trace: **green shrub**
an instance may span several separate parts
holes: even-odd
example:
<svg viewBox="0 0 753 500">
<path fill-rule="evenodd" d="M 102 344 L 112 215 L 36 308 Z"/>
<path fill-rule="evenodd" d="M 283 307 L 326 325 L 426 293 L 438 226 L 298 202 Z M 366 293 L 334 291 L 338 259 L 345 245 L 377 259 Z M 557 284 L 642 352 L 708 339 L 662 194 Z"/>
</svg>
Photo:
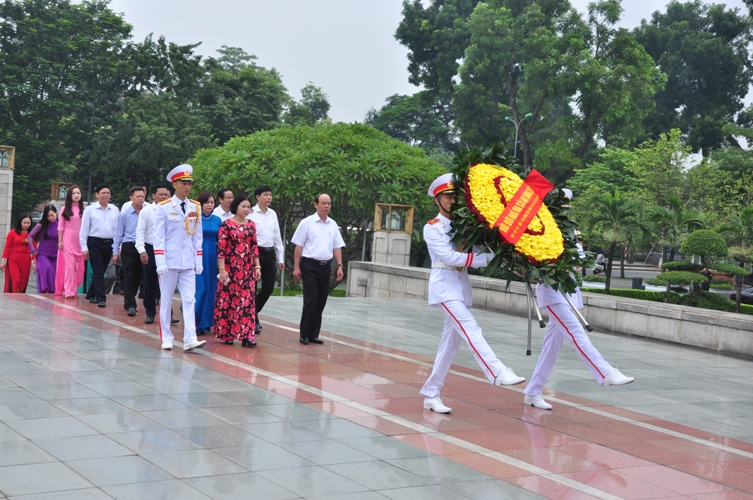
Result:
<svg viewBox="0 0 753 500">
<path fill-rule="evenodd" d="M 722 295 L 711 292 L 702 291 L 700 296 L 686 295 L 682 295 L 675 293 L 670 293 L 668 302 L 674 304 L 728 312 L 734 312 L 734 302 L 730 300 Z M 611 289 L 609 295 L 659 302 L 665 302 L 666 293 L 661 292 L 656 292 L 640 290 L 624 289 Z M 741 308 L 740 313 L 748 315 L 753 315 L 753 305 L 741 304 Z M 604 294 L 604 289 L 587 288 L 582 290 L 584 292 Z"/>
<path fill-rule="evenodd" d="M 738 276 L 749 276 L 747 270 L 739 266 L 731 264 L 710 264 L 709 269 L 725 274 L 729 275 Z"/>
<path fill-rule="evenodd" d="M 730 283 L 721 282 L 717 282 L 715 283 L 716 280 L 712 280 L 712 281 L 709 287 L 717 290 L 731 290 L 735 287 Z"/>
<path fill-rule="evenodd" d="M 647 278 L 643 280 L 644 284 L 655 286 L 666 286 L 666 281 L 662 281 L 655 278 Z"/>
<path fill-rule="evenodd" d="M 692 263 L 688 261 L 671 261 L 662 263 L 662 269 L 666 271 L 695 271 L 700 270 L 702 266 Z"/>
<path fill-rule="evenodd" d="M 679 284 L 683 285 L 708 281 L 707 277 L 701 274 L 687 271 L 667 271 L 656 276 L 656 279 L 661 281 L 668 282 L 672 284 Z"/>
<path fill-rule="evenodd" d="M 604 276 L 590 275 L 583 279 L 588 282 L 601 283 L 606 283 L 606 277 Z"/>
</svg>

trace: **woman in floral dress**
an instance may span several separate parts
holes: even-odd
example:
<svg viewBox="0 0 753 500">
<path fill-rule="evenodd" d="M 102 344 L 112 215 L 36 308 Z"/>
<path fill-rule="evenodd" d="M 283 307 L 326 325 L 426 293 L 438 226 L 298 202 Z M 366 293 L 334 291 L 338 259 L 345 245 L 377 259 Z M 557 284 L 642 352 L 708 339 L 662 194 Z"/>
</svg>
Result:
<svg viewBox="0 0 753 500">
<path fill-rule="evenodd" d="M 242 340 L 242 347 L 255 347 L 255 298 L 256 282 L 261 276 L 255 224 L 245 219 L 251 211 L 251 204 L 247 196 L 239 195 L 234 198 L 229 211 L 235 215 L 221 224 L 218 234 L 218 247 L 217 251 L 219 274 L 214 315 L 214 328 L 216 339 L 231 345 L 235 339 Z"/>
</svg>

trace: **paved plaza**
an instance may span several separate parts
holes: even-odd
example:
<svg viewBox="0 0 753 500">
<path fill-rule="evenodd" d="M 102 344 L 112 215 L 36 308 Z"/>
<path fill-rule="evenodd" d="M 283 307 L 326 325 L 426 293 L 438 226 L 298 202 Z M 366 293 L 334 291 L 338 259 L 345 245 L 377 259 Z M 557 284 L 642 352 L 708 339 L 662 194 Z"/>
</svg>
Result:
<svg viewBox="0 0 753 500">
<path fill-rule="evenodd" d="M 607 360 L 637 381 L 629 386 L 600 388 L 568 344 L 564 347 L 544 395 L 555 406 L 551 412 L 523 406 L 523 386 L 494 388 L 483 377 L 466 346 L 462 347 L 441 395 L 454 412 L 446 416 L 423 410 L 419 390 L 430 371 L 443 321 L 442 313 L 419 300 L 331 298 L 325 311 L 321 346 L 299 344 L 297 329 L 302 299 L 272 297 L 262 315 L 263 330 L 254 349 L 223 345 L 208 337 L 208 348 L 192 353 L 159 351 L 158 325 L 143 325 L 143 312 L 127 318 L 120 296 L 109 296 L 105 310 L 85 301 L 30 295 L 0 295 L 0 499 L 52 500 L 145 499 L 432 499 L 753 499 L 753 361 L 662 343 L 594 332 L 590 338 Z M 531 377 L 544 332 L 534 327 L 533 357 L 525 357 L 526 322 L 523 318 L 474 309 L 492 348 L 519 376 Z M 179 341 L 180 324 L 173 328 Z"/>
</svg>

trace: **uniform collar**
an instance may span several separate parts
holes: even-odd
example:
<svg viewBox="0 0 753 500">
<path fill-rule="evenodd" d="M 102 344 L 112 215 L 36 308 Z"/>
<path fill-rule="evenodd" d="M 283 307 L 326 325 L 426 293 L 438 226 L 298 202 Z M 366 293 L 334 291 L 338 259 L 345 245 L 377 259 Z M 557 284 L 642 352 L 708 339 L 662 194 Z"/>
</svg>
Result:
<svg viewBox="0 0 753 500">
<path fill-rule="evenodd" d="M 444 224 L 442 225 L 447 225 L 451 224 L 452 220 L 439 213 L 437 216 L 437 218 Z"/>
</svg>

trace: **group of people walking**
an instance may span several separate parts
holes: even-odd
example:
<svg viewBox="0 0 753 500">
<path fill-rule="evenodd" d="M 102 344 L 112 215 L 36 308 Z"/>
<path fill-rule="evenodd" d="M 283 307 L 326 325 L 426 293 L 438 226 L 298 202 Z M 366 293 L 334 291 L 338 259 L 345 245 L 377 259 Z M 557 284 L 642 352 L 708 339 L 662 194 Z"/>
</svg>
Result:
<svg viewBox="0 0 753 500">
<path fill-rule="evenodd" d="M 85 271 L 85 264 L 79 237 L 84 207 L 81 190 L 74 186 L 68 189 L 61 215 L 54 205 L 49 205 L 44 208 L 40 222 L 32 228 L 33 224 L 31 215 L 27 213 L 22 214 L 17 218 L 14 228 L 7 234 L 0 267 L 5 276 L 4 293 L 25 293 L 32 273 L 36 273 L 37 293 L 55 293 L 69 299 L 75 298 L 77 290 L 83 279 Z"/>
</svg>

